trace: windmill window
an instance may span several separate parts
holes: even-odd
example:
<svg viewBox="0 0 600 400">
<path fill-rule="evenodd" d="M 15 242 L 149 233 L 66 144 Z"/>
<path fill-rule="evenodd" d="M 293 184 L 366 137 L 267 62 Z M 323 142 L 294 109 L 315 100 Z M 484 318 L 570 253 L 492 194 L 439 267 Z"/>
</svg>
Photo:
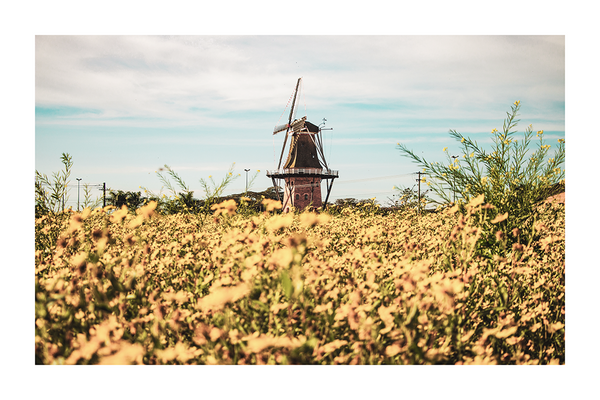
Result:
<svg viewBox="0 0 600 400">
<path fill-rule="evenodd" d="M 308 200 L 308 194 L 304 194 L 304 200 Z"/>
<path fill-rule="evenodd" d="M 299 200 L 299 194 L 296 194 L 295 196 L 296 200 Z"/>
</svg>

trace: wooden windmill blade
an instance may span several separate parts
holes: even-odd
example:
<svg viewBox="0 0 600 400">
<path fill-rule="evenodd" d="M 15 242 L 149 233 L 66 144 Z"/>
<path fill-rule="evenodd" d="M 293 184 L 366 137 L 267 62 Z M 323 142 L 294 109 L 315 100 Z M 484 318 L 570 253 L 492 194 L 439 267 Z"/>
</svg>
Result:
<svg viewBox="0 0 600 400">
<path fill-rule="evenodd" d="M 282 149 L 278 166 L 278 169 L 282 168 L 281 167 L 281 163 L 287 141 L 289 131 L 291 127 L 292 121 L 292 120 L 296 106 L 296 102 L 298 90 L 301 80 L 301 78 L 299 78 L 295 89 L 294 97 L 292 102 L 292 106 L 290 112 L 289 118 L 286 129 L 286 132 Z M 283 131 L 283 129 L 280 130 Z"/>
<path fill-rule="evenodd" d="M 284 124 L 282 125 L 277 126 L 274 128 L 273 135 L 274 135 L 280 132 L 285 130 L 291 126 L 288 124 Z"/>
<path fill-rule="evenodd" d="M 325 167 L 325 169 L 329 169 L 327 165 L 327 164 L 323 148 L 323 146 L 321 134 L 321 129 L 319 129 L 319 131 L 317 135 L 315 135 L 316 142 L 315 140 L 316 147 L 320 155 L 322 160 Z"/>
</svg>

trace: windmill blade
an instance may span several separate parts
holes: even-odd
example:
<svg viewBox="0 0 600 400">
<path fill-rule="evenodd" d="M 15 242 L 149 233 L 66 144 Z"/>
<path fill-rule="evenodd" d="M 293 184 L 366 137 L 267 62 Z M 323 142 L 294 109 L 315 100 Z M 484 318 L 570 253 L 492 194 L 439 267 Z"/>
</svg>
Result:
<svg viewBox="0 0 600 400">
<path fill-rule="evenodd" d="M 329 169 L 327 165 L 326 159 L 324 153 L 322 139 L 320 133 L 320 129 L 319 132 L 315 136 L 316 141 L 315 142 L 317 150 L 319 153 L 321 157 L 321 159 L 325 167 L 325 169 Z"/>
<path fill-rule="evenodd" d="M 294 96 L 287 126 L 287 129 L 282 150 L 279 161 L 278 168 L 279 169 L 281 168 L 281 164 L 289 131 L 291 126 L 292 120 L 294 113 L 296 101 L 298 90 L 301 80 L 301 78 L 299 78 L 296 86 Z"/>
<path fill-rule="evenodd" d="M 292 121 L 296 119 L 296 116 L 298 108 L 298 104 L 300 101 L 301 94 L 302 90 L 301 83 L 301 78 L 299 78 L 298 81 L 296 89 L 296 93 L 300 95 L 298 95 L 296 96 L 295 101 L 293 105 L 293 112 Z"/>
<path fill-rule="evenodd" d="M 295 115 L 296 106 L 296 102 L 298 91 L 300 84 L 302 78 L 299 78 L 295 89 L 294 97 L 292 102 L 292 106 L 290 112 L 289 118 L 288 125 L 292 125 L 291 124 Z"/>
<path fill-rule="evenodd" d="M 278 168 L 277 167 L 278 171 L 281 167 L 282 158 L 284 153 L 285 148 L 288 136 L 289 128 L 289 124 L 285 135 L 284 143 L 282 149 L 282 150 L 279 161 Z"/>
<path fill-rule="evenodd" d="M 285 124 L 277 126 L 274 128 L 273 135 L 274 135 L 280 132 L 289 128 L 289 124 Z"/>
<path fill-rule="evenodd" d="M 302 118 L 294 120 L 290 125 L 291 128 L 293 132 L 298 132 L 302 131 L 305 127 L 306 120 L 306 116 Z"/>
</svg>

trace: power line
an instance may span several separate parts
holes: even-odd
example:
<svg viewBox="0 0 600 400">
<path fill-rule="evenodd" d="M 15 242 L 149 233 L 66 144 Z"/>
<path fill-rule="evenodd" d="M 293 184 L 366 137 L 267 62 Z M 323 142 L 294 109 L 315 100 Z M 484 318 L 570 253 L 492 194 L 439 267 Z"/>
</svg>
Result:
<svg viewBox="0 0 600 400">
<path fill-rule="evenodd" d="M 82 186 L 80 187 L 86 187 L 84 186 L 93 187 L 101 187 L 104 185 L 102 184 L 89 184 L 85 183 L 80 185 Z M 76 187 L 79 185 L 75 184 L 69 184 L 65 185 L 58 185 L 61 187 Z M 56 185 L 41 183 L 42 186 L 51 187 L 55 187 Z"/>
<path fill-rule="evenodd" d="M 414 175 L 414 173 L 409 173 L 411 174 L 403 174 L 397 175 L 385 176 L 379 177 L 365 178 L 350 180 L 341 181 L 341 180 L 336 184 L 341 184 L 357 182 L 370 181 L 377 180 L 381 180 L 395 178 L 410 176 Z"/>
<path fill-rule="evenodd" d="M 418 182 L 418 206 L 419 204 L 418 211 L 420 216 L 421 212 L 421 195 L 420 191 L 421 175 L 427 175 L 426 173 L 419 171 L 418 173 L 417 171 L 418 177 L 416 181 Z"/>
<path fill-rule="evenodd" d="M 386 194 L 390 194 L 394 192 L 389 191 L 385 191 L 383 192 L 366 192 L 356 193 L 344 194 L 342 195 L 338 194 L 335 196 L 333 197 L 338 197 L 338 198 L 343 196 L 346 197 L 350 197 L 360 195 L 373 195 Z"/>
</svg>

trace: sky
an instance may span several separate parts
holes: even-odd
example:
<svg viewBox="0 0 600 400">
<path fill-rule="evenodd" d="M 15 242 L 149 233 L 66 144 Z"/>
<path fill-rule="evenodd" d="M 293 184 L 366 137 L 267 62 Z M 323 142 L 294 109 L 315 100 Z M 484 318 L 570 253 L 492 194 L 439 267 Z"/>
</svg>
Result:
<svg viewBox="0 0 600 400">
<path fill-rule="evenodd" d="M 323 139 L 328 165 L 339 172 L 331 193 L 331 202 L 341 198 L 374 199 L 384 206 L 398 192 L 394 188 L 417 188 L 415 172 L 422 169 L 398 150 L 398 142 L 430 161 L 445 161 L 444 146 L 452 154 L 461 155 L 460 148 L 447 132 L 453 129 L 489 147 L 492 128 L 501 129 L 505 114 L 516 100 L 521 102 L 519 134 L 531 123 L 534 130 L 544 130 L 548 145 L 565 136 L 565 35 L 231 35 L 169 36 L 147 35 L 35 35 L 35 169 L 49 176 L 62 168 L 60 154 L 69 153 L 73 160 L 70 203 L 76 209 L 78 183 L 103 184 L 114 190 L 139 191 L 141 186 L 155 193 L 171 194 L 155 173 L 165 165 L 171 167 L 200 199 L 204 196 L 199 180 L 211 177 L 219 182 L 232 166 L 236 178 L 225 193 L 240 193 L 246 189 L 246 168 L 254 191 L 262 191 L 273 185 L 265 171 L 276 169 L 284 138 L 283 134 L 272 135 L 273 126 L 287 122 L 288 106 L 298 78 L 302 78 L 297 117 L 304 116 L 317 125 L 326 119 Z"/>
</svg>

